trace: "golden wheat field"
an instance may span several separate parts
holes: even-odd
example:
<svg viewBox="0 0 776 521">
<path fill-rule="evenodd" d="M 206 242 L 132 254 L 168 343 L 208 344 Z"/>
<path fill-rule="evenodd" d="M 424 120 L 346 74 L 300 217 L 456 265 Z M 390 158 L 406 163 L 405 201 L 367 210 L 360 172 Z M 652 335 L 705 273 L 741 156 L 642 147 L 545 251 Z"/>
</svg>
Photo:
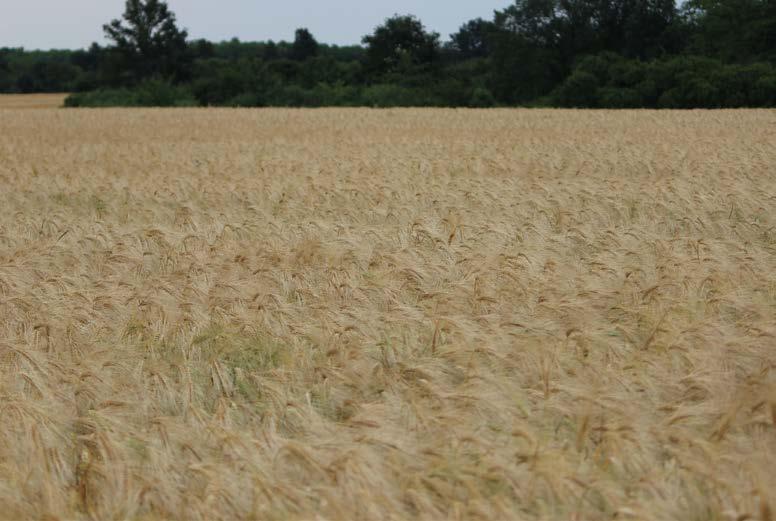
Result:
<svg viewBox="0 0 776 521">
<path fill-rule="evenodd" d="M 0 95 L 0 109 L 50 109 L 62 107 L 67 94 L 58 94 L 4 94 Z"/>
<path fill-rule="evenodd" d="M 384 519 L 605 520 L 774 520 L 776 509 L 776 111 L 610 112 L 531 110 L 131 110 L 0 110 L 0 518 L 52 520 Z"/>
</svg>

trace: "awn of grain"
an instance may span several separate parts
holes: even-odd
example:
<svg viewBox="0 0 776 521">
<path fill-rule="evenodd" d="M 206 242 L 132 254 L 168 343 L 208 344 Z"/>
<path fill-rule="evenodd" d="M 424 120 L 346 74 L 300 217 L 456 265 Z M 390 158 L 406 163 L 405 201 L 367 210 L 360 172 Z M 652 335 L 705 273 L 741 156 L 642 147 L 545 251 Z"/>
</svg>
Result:
<svg viewBox="0 0 776 521">
<path fill-rule="evenodd" d="M 143 110 L 0 110 L 0 517 L 10 519 L 483 519 L 771 519 L 776 494 L 776 111 L 693 112 L 494 110 Z"/>
</svg>

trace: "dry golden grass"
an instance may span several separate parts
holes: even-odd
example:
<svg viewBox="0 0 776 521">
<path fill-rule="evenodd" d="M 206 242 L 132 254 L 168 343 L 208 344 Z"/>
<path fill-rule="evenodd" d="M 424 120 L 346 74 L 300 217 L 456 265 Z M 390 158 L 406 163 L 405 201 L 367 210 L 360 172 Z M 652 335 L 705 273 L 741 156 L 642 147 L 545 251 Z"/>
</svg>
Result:
<svg viewBox="0 0 776 521">
<path fill-rule="evenodd" d="M 7 519 L 527 519 L 774 520 L 776 511 L 776 111 L 648 112 L 369 110 L 0 111 L 0 517 Z"/>
<path fill-rule="evenodd" d="M 49 109 L 62 107 L 68 94 L 0 94 L 0 110 L 5 109 Z"/>
</svg>

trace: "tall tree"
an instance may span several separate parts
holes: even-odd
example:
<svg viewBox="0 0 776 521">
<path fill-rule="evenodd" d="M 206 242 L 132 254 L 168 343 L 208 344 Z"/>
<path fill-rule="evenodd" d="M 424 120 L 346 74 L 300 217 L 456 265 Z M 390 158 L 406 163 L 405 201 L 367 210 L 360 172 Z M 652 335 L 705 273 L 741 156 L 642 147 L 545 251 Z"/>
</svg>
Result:
<svg viewBox="0 0 776 521">
<path fill-rule="evenodd" d="M 10 68 L 9 65 L 8 60 L 6 57 L 6 52 L 8 52 L 4 49 L 0 49 L 0 73 L 4 73 L 8 72 Z"/>
<path fill-rule="evenodd" d="M 416 67 L 427 67 L 432 65 L 438 56 L 439 50 L 439 34 L 434 32 L 427 32 L 422 22 L 412 15 L 396 15 L 385 20 L 384 24 L 377 27 L 372 35 L 363 36 L 362 42 L 367 45 L 366 60 L 366 68 L 369 73 L 375 75 Z"/>
<path fill-rule="evenodd" d="M 490 37 L 491 57 L 489 84 L 491 90 L 498 100 L 507 103 L 520 103 L 529 101 L 547 93 L 565 74 L 561 65 L 561 42 L 563 21 L 559 11 L 558 0 L 516 0 L 514 4 L 501 11 L 496 11 L 494 18 L 494 30 Z"/>
<path fill-rule="evenodd" d="M 516 0 L 513 4 L 503 10 L 495 12 L 494 22 L 499 30 L 520 36 L 525 43 L 538 47 L 552 47 L 557 46 L 560 35 L 561 14 L 559 0 Z"/>
<path fill-rule="evenodd" d="M 666 47 L 665 34 L 670 25 L 676 21 L 677 11 L 675 0 L 563 0 L 564 8 L 571 10 L 569 6 L 582 4 L 588 6 L 588 10 L 578 22 L 595 31 L 596 39 L 589 43 L 599 51 L 609 51 L 619 53 L 628 57 L 641 58 L 656 57 Z"/>
<path fill-rule="evenodd" d="M 499 28 L 521 36 L 528 43 L 538 47 L 555 49 L 560 53 L 566 66 L 570 66 L 581 55 L 605 51 L 610 51 L 637 58 L 655 57 L 668 46 L 665 40 L 667 29 L 677 21 L 676 0 L 515 0 L 514 4 L 503 10 L 496 12 L 495 22 Z"/>
<path fill-rule="evenodd" d="M 103 26 L 106 37 L 115 43 L 113 50 L 127 70 L 131 72 L 132 78 L 136 81 L 155 76 L 176 80 L 184 79 L 187 73 L 190 60 L 186 39 L 188 31 L 177 28 L 175 15 L 169 9 L 166 2 L 159 0 L 126 0 L 125 11 L 121 19 L 116 19 Z"/>
<path fill-rule="evenodd" d="M 679 14 L 675 0 L 630 0 L 629 8 L 623 24 L 623 44 L 622 51 L 625 56 L 643 59 L 654 58 L 664 54 L 677 52 L 681 43 L 676 39 L 681 35 L 675 34 L 678 29 Z"/>
<path fill-rule="evenodd" d="M 516 102 L 547 94 L 549 89 L 567 76 L 581 57 L 607 51 L 638 59 L 656 58 L 676 46 L 671 40 L 669 30 L 677 19 L 675 0 L 515 0 L 513 4 L 501 11 L 496 11 L 494 20 L 495 30 L 492 37 L 492 89 L 502 100 Z"/>
<path fill-rule="evenodd" d="M 6 56 L 8 52 L 5 48 L 0 48 L 0 92 L 8 92 L 12 90 L 12 86 L 14 83 L 14 79 L 10 73 L 10 68 L 8 60 Z"/>
<path fill-rule="evenodd" d="M 103 51 L 103 49 L 94 41 L 87 50 L 80 50 L 74 51 L 71 57 L 71 62 L 85 71 L 94 71 L 98 69 Z"/>
<path fill-rule="evenodd" d="M 265 44 L 262 50 L 261 58 L 266 61 L 271 61 L 276 60 L 280 58 L 280 53 L 277 44 L 272 40 L 268 40 Z"/>
<path fill-rule="evenodd" d="M 495 23 L 478 18 L 468 22 L 460 27 L 459 32 L 450 35 L 450 47 L 459 54 L 460 58 L 464 59 L 479 58 L 489 55 L 489 40 L 495 29 Z"/>
<path fill-rule="evenodd" d="M 726 61 L 743 63 L 761 60 L 776 61 L 776 0 L 690 0 L 686 5 L 684 11 L 693 28 L 693 52 L 716 56 Z"/>
<path fill-rule="evenodd" d="M 291 59 L 298 61 L 302 61 L 315 56 L 318 54 L 318 43 L 308 29 L 304 28 L 300 28 L 296 30 L 295 39 L 292 45 L 290 55 Z"/>
</svg>

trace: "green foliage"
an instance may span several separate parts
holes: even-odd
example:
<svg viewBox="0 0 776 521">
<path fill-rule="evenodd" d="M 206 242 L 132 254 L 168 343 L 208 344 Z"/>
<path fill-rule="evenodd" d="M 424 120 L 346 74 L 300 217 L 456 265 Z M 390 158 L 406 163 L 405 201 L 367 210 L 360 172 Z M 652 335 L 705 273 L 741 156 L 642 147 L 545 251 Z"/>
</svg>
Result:
<svg viewBox="0 0 776 521">
<path fill-rule="evenodd" d="M 241 60 L 235 63 L 218 60 L 199 61 L 195 69 L 195 79 L 191 85 L 191 90 L 198 103 L 204 106 L 225 104 L 231 105 L 230 101 L 244 94 L 250 94 L 256 100 L 256 104 L 261 104 L 259 100 L 267 88 L 263 85 L 268 82 L 266 71 L 254 61 L 248 60 Z"/>
<path fill-rule="evenodd" d="M 138 105 L 156 107 L 193 106 L 198 105 L 188 88 L 174 85 L 166 81 L 153 79 L 143 82 L 135 89 Z"/>
<path fill-rule="evenodd" d="M 125 107 L 138 106 L 133 92 L 129 89 L 102 89 L 93 91 L 71 94 L 65 99 L 64 106 L 69 108 L 86 107 Z"/>
<path fill-rule="evenodd" d="M 318 55 L 318 43 L 308 29 L 304 28 L 296 29 L 295 39 L 290 50 L 290 58 L 297 61 L 303 61 Z"/>
<path fill-rule="evenodd" d="M 608 86 L 598 89 L 596 104 L 603 107 L 614 109 L 639 108 L 644 106 L 643 98 L 637 89 L 630 88 L 614 87 Z"/>
<path fill-rule="evenodd" d="M 307 29 L 297 29 L 293 42 L 186 41 L 186 31 L 178 28 L 173 14 L 162 0 L 127 0 L 123 17 L 104 26 L 112 45 L 73 51 L 26 51 L 22 49 L 0 49 L 0 92 L 77 92 L 68 101 L 69 106 L 203 105 L 244 106 L 465 106 L 478 107 L 526 105 L 615 108 L 767 107 L 776 105 L 776 3 L 772 0 L 690 0 L 678 9 L 675 0 L 515 0 L 488 20 L 480 18 L 464 23 L 445 45 L 415 17 L 394 15 L 362 39 L 365 46 L 336 46 L 319 44 Z"/>
<path fill-rule="evenodd" d="M 505 31 L 495 32 L 491 40 L 492 53 L 487 78 L 488 86 L 499 101 L 509 104 L 517 104 L 526 103 L 550 91 L 563 77 L 560 55 L 553 50 L 533 45 L 523 35 L 515 34 Z"/>
<path fill-rule="evenodd" d="M 394 107 L 408 107 L 422 105 L 428 105 L 428 103 L 423 103 L 415 90 L 395 84 L 376 84 L 368 87 L 362 92 L 362 99 L 363 105 L 379 108 Z"/>
<path fill-rule="evenodd" d="M 133 88 L 104 89 L 88 92 L 72 94 L 65 99 L 65 107 L 134 107 L 138 106 L 157 107 L 173 107 L 196 106 L 197 101 L 186 87 L 176 86 L 166 81 L 153 79 L 144 82 Z"/>
<path fill-rule="evenodd" d="M 474 89 L 470 98 L 469 106 L 475 108 L 485 108 L 494 107 L 496 104 L 496 100 L 492 93 L 487 88 L 479 87 Z"/>
<path fill-rule="evenodd" d="M 64 92 L 76 90 L 83 75 L 83 69 L 73 62 L 74 52 L 56 50 L 46 51 L 26 51 L 20 48 L 0 48 L 0 92 L 15 93 L 54 92 Z"/>
<path fill-rule="evenodd" d="M 437 58 L 439 53 L 439 33 L 427 32 L 420 20 L 411 15 L 401 16 L 397 15 L 385 20 L 384 24 L 377 27 L 372 34 L 363 37 L 362 42 L 367 46 L 366 57 L 366 67 L 369 73 L 378 77 L 386 73 L 411 70 L 415 67 L 430 67 Z"/>
<path fill-rule="evenodd" d="M 577 69 L 571 74 L 555 92 L 555 98 L 558 104 L 563 107 L 586 108 L 593 108 L 598 106 L 599 92 L 600 83 L 595 74 L 581 69 Z"/>
<path fill-rule="evenodd" d="M 190 57 L 186 40 L 187 32 L 177 27 L 175 16 L 163 0 L 126 0 L 125 9 L 122 20 L 115 19 L 102 27 L 106 37 L 114 43 L 114 50 L 124 69 L 131 73 L 130 80 L 139 81 L 149 77 L 160 76 L 171 79 L 183 79 L 187 74 L 186 68 Z"/>
<path fill-rule="evenodd" d="M 715 57 L 730 63 L 749 63 L 759 61 L 776 61 L 776 3 L 772 0 L 689 0 L 685 8 L 685 14 L 691 29 L 691 51 L 698 54 Z"/>
<path fill-rule="evenodd" d="M 18 90 L 23 93 L 44 92 L 57 92 L 62 90 L 62 87 L 68 87 L 63 90 L 72 90 L 75 86 L 72 80 L 76 77 L 80 71 L 73 64 L 54 61 L 42 61 L 34 64 L 29 72 L 21 74 L 17 82 Z"/>
<path fill-rule="evenodd" d="M 245 92 L 228 99 L 220 104 L 224 106 L 238 108 L 243 108 L 260 107 L 265 106 L 265 98 L 258 93 L 253 93 Z"/>
<path fill-rule="evenodd" d="M 559 106 L 578 107 L 633 108 L 639 107 L 660 108 L 718 108 L 767 107 L 776 105 L 776 67 L 769 63 L 755 63 L 748 65 L 727 64 L 717 59 L 693 56 L 680 56 L 645 62 L 632 62 L 611 52 L 582 59 L 570 76 L 553 92 L 553 102 Z"/>
<path fill-rule="evenodd" d="M 492 22 L 478 18 L 468 22 L 460 27 L 458 32 L 450 36 L 449 48 L 455 51 L 457 58 L 462 59 L 482 58 L 487 57 L 490 53 L 490 40 L 496 29 L 496 25 Z"/>
</svg>

